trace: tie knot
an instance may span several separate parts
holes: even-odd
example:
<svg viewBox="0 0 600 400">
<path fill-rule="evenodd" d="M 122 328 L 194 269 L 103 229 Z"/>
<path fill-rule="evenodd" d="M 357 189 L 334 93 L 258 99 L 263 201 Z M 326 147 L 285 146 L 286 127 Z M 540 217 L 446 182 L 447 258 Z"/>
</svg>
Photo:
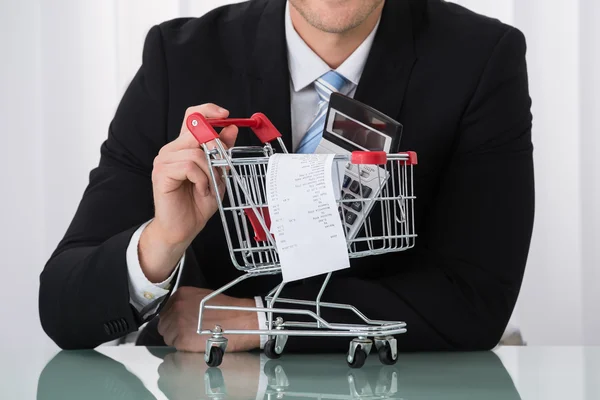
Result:
<svg viewBox="0 0 600 400">
<path fill-rule="evenodd" d="M 315 81 L 315 87 L 322 101 L 329 101 L 330 96 L 334 92 L 339 92 L 347 81 L 342 75 L 335 71 L 331 70 L 323 75 Z"/>
</svg>

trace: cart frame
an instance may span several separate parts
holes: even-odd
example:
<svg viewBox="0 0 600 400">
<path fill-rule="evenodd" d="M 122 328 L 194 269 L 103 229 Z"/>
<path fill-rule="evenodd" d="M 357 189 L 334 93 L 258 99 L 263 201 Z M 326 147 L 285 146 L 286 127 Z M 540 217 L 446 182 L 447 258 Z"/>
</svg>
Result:
<svg viewBox="0 0 600 400">
<path fill-rule="evenodd" d="M 268 357 L 277 358 L 281 355 L 290 336 L 308 336 L 312 337 L 335 336 L 352 337 L 347 358 L 350 367 L 361 367 L 374 344 L 383 364 L 394 364 L 397 359 L 397 342 L 395 336 L 406 332 L 406 322 L 374 320 L 368 318 L 352 305 L 327 302 L 321 300 L 332 275 L 327 273 L 315 300 L 303 300 L 280 297 L 286 283 L 280 283 L 266 295 L 267 307 L 242 307 L 211 305 L 207 302 L 247 279 L 281 273 L 275 239 L 269 231 L 270 219 L 268 213 L 265 184 L 268 160 L 275 152 L 271 142 L 277 142 L 283 153 L 287 151 L 280 134 L 264 114 L 257 113 L 248 119 L 207 119 L 197 112 L 186 118 L 187 127 L 198 141 L 205 153 L 213 187 L 219 187 L 217 179 L 224 181 L 228 204 L 215 189 L 218 207 L 232 262 L 244 274 L 203 298 L 200 304 L 197 334 L 210 336 L 207 340 L 205 360 L 210 367 L 220 364 L 227 345 L 226 335 L 267 335 L 269 339 L 264 350 Z M 349 258 L 355 258 L 406 250 L 415 246 L 413 168 L 417 163 L 416 152 L 389 154 L 382 152 L 355 152 L 351 154 L 335 155 L 334 160 L 339 175 L 341 165 L 353 165 L 358 171 L 359 192 L 351 202 L 360 202 L 365 216 L 362 222 L 362 234 L 347 238 Z M 217 326 L 213 329 L 202 329 L 203 310 L 231 310 L 266 314 L 266 329 L 250 330 L 231 330 Z M 214 128 L 231 125 L 251 128 L 264 145 L 226 148 Z M 370 172 L 375 171 L 384 184 L 373 199 L 363 195 L 361 166 L 370 165 Z M 363 324 L 332 323 L 322 318 L 322 309 L 346 310 L 354 314 Z M 377 204 L 383 221 L 378 233 L 371 223 L 371 215 Z M 345 213 L 352 212 L 350 200 L 341 197 L 338 203 L 341 217 L 345 221 Z M 303 316 L 311 321 L 285 321 L 280 317 L 274 318 L 274 314 Z M 276 308 L 275 304 L 287 304 L 301 307 Z"/>
</svg>

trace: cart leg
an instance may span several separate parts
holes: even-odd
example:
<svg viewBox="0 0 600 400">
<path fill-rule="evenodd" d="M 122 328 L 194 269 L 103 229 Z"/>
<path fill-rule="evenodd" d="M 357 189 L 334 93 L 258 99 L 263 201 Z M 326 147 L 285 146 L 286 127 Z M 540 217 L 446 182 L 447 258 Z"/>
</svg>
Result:
<svg viewBox="0 0 600 400">
<path fill-rule="evenodd" d="M 351 341 L 349 351 L 347 356 L 347 360 L 348 364 L 351 368 L 360 368 L 365 364 L 366 358 L 370 352 L 373 344 L 372 340 L 365 337 L 360 337 Z"/>
<path fill-rule="evenodd" d="M 387 337 L 378 337 L 374 339 L 375 345 L 377 349 L 380 361 L 386 365 L 392 365 L 396 363 L 398 359 L 397 345 L 397 341 L 392 335 Z"/>
<path fill-rule="evenodd" d="M 208 301 L 232 287 L 245 280 L 252 276 L 249 274 L 244 274 L 234 280 L 230 282 L 226 285 L 214 291 L 202 299 L 199 306 L 199 316 L 197 330 L 198 334 L 201 334 L 202 330 L 202 326 L 203 314 L 205 306 Z"/>
<path fill-rule="evenodd" d="M 278 335 L 271 335 L 265 344 L 264 349 L 264 353 L 268 358 L 272 359 L 276 359 L 280 358 L 283 352 L 288 339 L 288 335 L 282 334 Z M 275 329 L 280 331 L 283 330 L 283 319 L 279 316 L 274 323 Z"/>
<path fill-rule="evenodd" d="M 272 359 L 276 359 L 280 358 L 284 350 L 288 337 L 287 335 L 274 335 L 276 336 L 271 336 L 265 344 L 264 349 L 264 353 L 268 358 Z"/>
<path fill-rule="evenodd" d="M 321 317 L 321 312 L 320 314 L 321 308 L 321 298 L 332 275 L 331 271 L 330 273 L 328 273 L 324 281 L 316 299 L 316 310 L 317 316 Z M 321 329 L 321 325 L 320 321 L 317 321 L 317 327 Z"/>
<path fill-rule="evenodd" d="M 213 331 L 212 329 L 212 336 L 208 339 L 207 339 L 204 358 L 206 363 L 211 367 L 217 367 L 220 365 L 227 346 L 228 340 L 222 334 L 222 328 L 217 325 Z"/>
<path fill-rule="evenodd" d="M 271 300 L 267 302 L 267 308 L 272 309 L 283 289 L 285 285 L 285 282 L 282 282 L 277 288 L 277 289 L 274 295 L 271 299 Z M 273 329 L 274 324 L 273 319 L 273 312 L 269 311 L 267 314 L 267 319 L 268 329 Z"/>
</svg>

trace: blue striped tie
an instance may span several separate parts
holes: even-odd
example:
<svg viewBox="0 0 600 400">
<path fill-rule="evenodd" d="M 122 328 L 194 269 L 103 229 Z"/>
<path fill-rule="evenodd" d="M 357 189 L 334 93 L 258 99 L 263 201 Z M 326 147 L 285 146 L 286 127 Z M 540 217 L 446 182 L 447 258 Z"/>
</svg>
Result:
<svg viewBox="0 0 600 400">
<path fill-rule="evenodd" d="M 322 138 L 330 96 L 334 92 L 339 92 L 347 81 L 343 76 L 335 71 L 331 70 L 323 75 L 314 82 L 314 86 L 320 98 L 317 115 L 304 136 L 295 153 L 311 154 L 315 152 Z"/>
</svg>

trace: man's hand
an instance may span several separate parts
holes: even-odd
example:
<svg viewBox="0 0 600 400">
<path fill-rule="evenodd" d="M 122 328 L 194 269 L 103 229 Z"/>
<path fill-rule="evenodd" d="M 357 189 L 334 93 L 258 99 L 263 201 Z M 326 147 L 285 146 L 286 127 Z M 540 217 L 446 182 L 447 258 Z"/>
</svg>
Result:
<svg viewBox="0 0 600 400">
<path fill-rule="evenodd" d="M 188 246 L 217 210 L 216 191 L 222 197 L 224 193 L 224 182 L 217 178 L 219 187 L 215 189 L 212 184 L 207 160 L 197 141 L 187 128 L 185 121 L 190 114 L 197 112 L 208 118 L 226 118 L 230 112 L 213 104 L 204 104 L 187 110 L 180 135 L 177 139 L 163 147 L 155 159 L 152 175 L 153 191 L 155 207 L 155 217 L 141 234 L 138 251 L 142 270 L 149 280 L 156 283 L 164 281 L 171 273 Z M 238 130 L 234 125 L 221 130 L 220 137 L 226 147 L 234 146 Z M 215 144 L 209 142 L 208 147 L 213 148 Z"/>
<path fill-rule="evenodd" d="M 198 335 L 197 330 L 199 307 L 201 300 L 213 291 L 210 290 L 188 287 L 181 287 L 170 297 L 159 316 L 158 331 L 163 337 L 167 345 L 175 347 L 178 351 L 203 352 L 205 348 L 207 337 Z M 224 329 L 233 329 L 254 330 L 258 329 L 258 319 L 255 312 L 230 311 L 222 310 L 205 310 L 203 316 L 203 329 L 212 329 L 218 324 Z M 251 350 L 260 347 L 260 339 L 258 335 L 231 335 L 228 342 L 227 351 L 235 352 Z M 255 301 L 251 299 L 239 299 L 223 295 L 219 295 L 206 304 L 251 307 L 255 307 Z"/>
</svg>

